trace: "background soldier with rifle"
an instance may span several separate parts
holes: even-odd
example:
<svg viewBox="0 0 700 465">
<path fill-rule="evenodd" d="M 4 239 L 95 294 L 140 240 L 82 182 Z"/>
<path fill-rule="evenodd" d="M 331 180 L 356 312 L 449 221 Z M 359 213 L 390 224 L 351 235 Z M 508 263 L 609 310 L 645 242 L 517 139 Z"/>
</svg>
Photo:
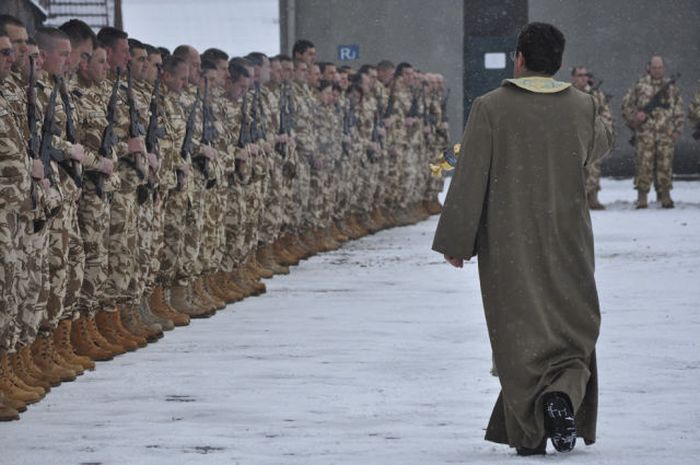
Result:
<svg viewBox="0 0 700 465">
<path fill-rule="evenodd" d="M 622 114 L 628 127 L 634 131 L 636 172 L 634 182 L 635 189 L 638 191 L 637 208 L 648 208 L 647 196 L 653 180 L 658 199 L 663 208 L 673 208 L 674 204 L 669 192 L 672 188 L 672 168 L 674 145 L 680 136 L 683 128 L 684 120 L 683 101 L 675 81 L 664 77 L 665 69 L 662 57 L 653 55 L 648 65 L 648 73 L 639 80 L 625 95 L 622 105 Z"/>
</svg>

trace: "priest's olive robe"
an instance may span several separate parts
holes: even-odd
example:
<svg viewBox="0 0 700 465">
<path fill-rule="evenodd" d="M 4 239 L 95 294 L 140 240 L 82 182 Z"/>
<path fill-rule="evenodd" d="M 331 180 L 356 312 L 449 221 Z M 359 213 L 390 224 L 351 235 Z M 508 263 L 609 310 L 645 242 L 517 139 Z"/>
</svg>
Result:
<svg viewBox="0 0 700 465">
<path fill-rule="evenodd" d="M 486 439 L 516 447 L 536 448 L 545 437 L 542 395 L 548 392 L 560 391 L 568 394 L 576 412 L 578 434 L 588 443 L 594 442 L 597 407 L 597 382 L 595 360 L 595 345 L 599 334 L 600 316 L 594 273 L 594 245 L 585 187 L 584 166 L 607 153 L 613 138 L 597 115 L 596 103 L 591 96 L 550 78 L 530 77 L 504 81 L 501 87 L 475 100 L 464 132 L 460 154 L 435 235 L 432 249 L 456 258 L 467 259 L 477 255 L 482 295 L 489 335 L 502 389 L 487 429 Z"/>
</svg>

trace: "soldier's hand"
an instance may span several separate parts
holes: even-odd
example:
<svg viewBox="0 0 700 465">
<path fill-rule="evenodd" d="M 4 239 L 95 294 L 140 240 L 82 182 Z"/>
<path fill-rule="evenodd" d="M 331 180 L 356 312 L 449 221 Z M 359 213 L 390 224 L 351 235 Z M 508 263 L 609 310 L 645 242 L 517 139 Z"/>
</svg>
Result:
<svg viewBox="0 0 700 465">
<path fill-rule="evenodd" d="M 100 161 L 99 171 L 107 176 L 109 176 L 113 173 L 114 167 L 114 163 L 111 159 L 105 158 L 103 157 Z"/>
<path fill-rule="evenodd" d="M 417 121 L 417 119 L 412 117 L 407 117 L 404 123 L 406 127 L 411 127 L 415 125 Z"/>
<path fill-rule="evenodd" d="M 370 145 L 371 150 L 372 150 L 376 153 L 378 153 L 380 150 L 380 145 L 376 142 L 371 142 Z"/>
<path fill-rule="evenodd" d="M 44 167 L 42 161 L 38 159 L 34 159 L 32 163 L 31 175 L 33 179 L 39 180 L 43 179 L 45 174 L 44 171 Z"/>
<path fill-rule="evenodd" d="M 80 144 L 73 144 L 70 150 L 70 158 L 75 161 L 79 162 L 77 163 L 82 163 L 84 159 L 85 154 L 84 147 Z"/>
<path fill-rule="evenodd" d="M 148 153 L 146 158 L 147 158 L 148 163 L 152 170 L 157 171 L 160 169 L 160 161 L 156 155 L 152 153 Z"/>
<path fill-rule="evenodd" d="M 286 144 L 289 142 L 289 138 L 287 134 L 277 134 L 275 137 L 275 142 L 278 143 Z"/>
<path fill-rule="evenodd" d="M 639 124 L 643 122 L 647 119 L 647 117 L 646 113 L 642 111 L 638 111 L 635 115 L 635 121 Z"/>
<path fill-rule="evenodd" d="M 203 156 L 210 160 L 215 160 L 217 157 L 217 151 L 212 147 L 208 145 L 203 145 L 200 150 L 201 150 Z"/>
<path fill-rule="evenodd" d="M 672 137 L 673 144 L 674 143 L 678 142 L 677 141 L 681 136 L 681 132 L 677 131 L 674 131 L 671 137 Z"/>
<path fill-rule="evenodd" d="M 250 155 L 254 156 L 258 154 L 260 150 L 259 145 L 258 147 L 257 143 L 251 143 L 253 144 L 249 144 L 245 147 L 247 148 Z"/>
<path fill-rule="evenodd" d="M 344 135 L 343 138 L 343 142 L 347 144 L 351 144 L 352 142 L 352 137 L 349 135 Z"/>
<path fill-rule="evenodd" d="M 449 123 L 447 122 L 442 122 L 439 124 L 439 128 L 442 130 L 447 131 L 449 128 Z"/>
<path fill-rule="evenodd" d="M 289 147 L 293 150 L 295 147 L 296 149 L 296 143 L 295 139 L 290 137 L 288 143 Z"/>
<path fill-rule="evenodd" d="M 263 147 L 264 151 L 269 153 L 272 152 L 273 148 L 271 144 L 269 142 L 265 141 L 263 143 Z"/>
<path fill-rule="evenodd" d="M 393 125 L 395 116 L 390 116 L 392 117 L 384 118 L 384 126 L 386 127 L 390 127 Z"/>
<path fill-rule="evenodd" d="M 135 138 L 131 138 L 127 140 L 128 152 L 129 154 L 136 153 L 146 153 L 145 143 L 142 137 L 137 137 Z"/>
<path fill-rule="evenodd" d="M 427 135 L 431 133 L 431 127 L 429 126 L 424 126 L 422 130 L 425 135 Z"/>
<path fill-rule="evenodd" d="M 45 193 L 48 192 L 51 186 L 51 183 L 49 179 L 43 178 L 45 179 L 41 179 L 38 184 Z"/>
<path fill-rule="evenodd" d="M 464 263 L 463 259 L 460 259 L 444 254 L 444 257 L 447 262 L 451 265 L 457 268 L 463 268 L 463 263 Z"/>
<path fill-rule="evenodd" d="M 387 133 L 385 128 L 380 128 L 379 127 L 378 132 L 381 137 L 386 137 L 386 133 Z"/>
</svg>

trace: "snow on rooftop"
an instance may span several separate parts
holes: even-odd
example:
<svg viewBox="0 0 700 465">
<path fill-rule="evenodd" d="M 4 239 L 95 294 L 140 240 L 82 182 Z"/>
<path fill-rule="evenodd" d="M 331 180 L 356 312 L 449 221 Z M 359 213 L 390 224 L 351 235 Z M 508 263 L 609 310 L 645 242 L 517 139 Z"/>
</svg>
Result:
<svg viewBox="0 0 700 465">
<path fill-rule="evenodd" d="M 164 46 L 171 50 L 182 44 L 191 45 L 201 52 L 210 47 L 220 48 L 232 56 L 244 55 L 252 51 L 258 51 L 271 55 L 278 55 L 280 43 L 278 0 L 200 0 L 196 2 L 185 0 L 124 0 L 123 5 L 124 27 L 131 37 L 156 46 Z"/>
</svg>

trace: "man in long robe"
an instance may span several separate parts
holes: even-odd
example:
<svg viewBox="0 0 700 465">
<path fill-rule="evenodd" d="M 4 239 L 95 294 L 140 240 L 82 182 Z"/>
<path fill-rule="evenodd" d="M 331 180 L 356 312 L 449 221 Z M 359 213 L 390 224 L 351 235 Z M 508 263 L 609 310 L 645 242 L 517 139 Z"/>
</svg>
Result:
<svg viewBox="0 0 700 465">
<path fill-rule="evenodd" d="M 571 451 L 578 435 L 588 444 L 594 443 L 597 406 L 595 347 L 601 322 L 594 273 L 593 237 L 586 197 L 584 168 L 608 152 L 613 138 L 598 116 L 594 98 L 550 77 L 560 69 L 565 40 L 560 31 L 549 24 L 531 23 L 521 30 L 515 55 L 515 77 L 474 101 L 463 137 L 460 156 L 435 235 L 433 249 L 443 254 L 452 265 L 462 267 L 463 261 L 478 255 L 481 288 L 489 335 L 502 389 L 487 429 L 486 439 L 516 447 L 520 455 L 544 454 L 548 436 L 558 451 Z"/>
</svg>

